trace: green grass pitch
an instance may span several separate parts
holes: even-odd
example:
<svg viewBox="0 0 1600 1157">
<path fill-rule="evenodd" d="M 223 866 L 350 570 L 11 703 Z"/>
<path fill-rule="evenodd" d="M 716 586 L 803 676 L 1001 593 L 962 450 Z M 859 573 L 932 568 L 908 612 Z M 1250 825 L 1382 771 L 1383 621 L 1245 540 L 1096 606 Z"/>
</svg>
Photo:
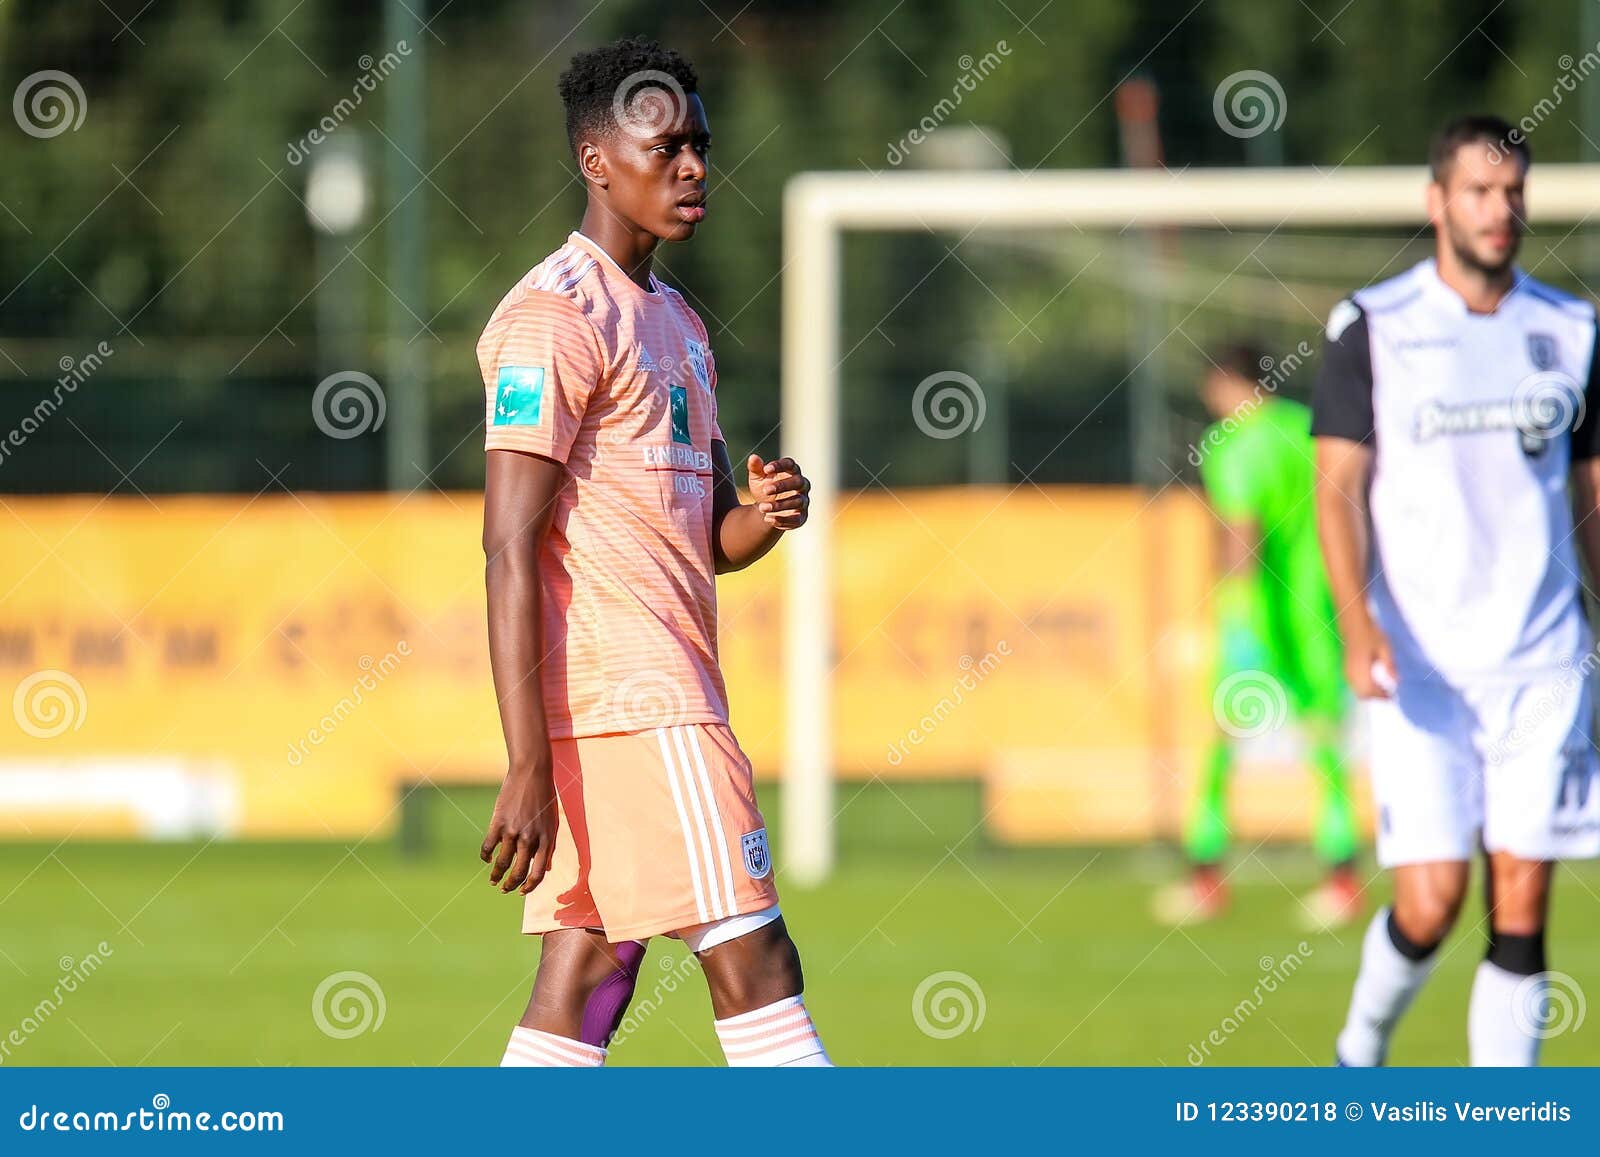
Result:
<svg viewBox="0 0 1600 1157">
<path fill-rule="evenodd" d="M 527 997 L 538 945 L 517 932 L 519 901 L 491 891 L 475 854 L 491 796 L 461 790 L 434 798 L 429 809 L 430 852 L 405 858 L 391 842 L 270 844 L 11 843 L 0 847 L 0 1063 L 12 1065 L 494 1065 Z M 844 787 L 840 871 L 821 890 L 786 889 L 782 903 L 805 962 L 808 1001 L 831 1053 L 839 1064 L 990 1065 L 1328 1065 L 1359 952 L 1360 928 L 1316 935 L 1299 931 L 1296 898 L 1316 882 L 1314 863 L 1298 850 L 1240 850 L 1233 863 L 1234 909 L 1219 923 L 1173 932 L 1148 917 L 1150 891 L 1173 872 L 1167 850 L 1005 850 L 982 839 L 976 790 L 966 786 Z M 653 944 L 614 1065 L 721 1064 L 702 980 L 676 941 Z M 1600 989 L 1600 869 L 1587 864 L 1560 871 L 1550 965 L 1574 979 L 1566 1030 L 1546 1042 L 1546 1064 L 1600 1064 L 1600 1014 L 1576 1024 L 1584 988 Z M 1399 1032 L 1392 1059 L 1399 1064 L 1464 1064 L 1467 989 L 1483 944 L 1476 905 L 1446 947 L 1439 971 Z M 318 1024 L 313 995 L 329 976 L 361 972 L 381 991 L 382 1023 L 349 1037 L 335 1007 Z M 57 986 L 103 940 L 109 949 L 97 971 L 60 992 Z M 1375 879 L 1369 908 L 1385 895 Z"/>
</svg>

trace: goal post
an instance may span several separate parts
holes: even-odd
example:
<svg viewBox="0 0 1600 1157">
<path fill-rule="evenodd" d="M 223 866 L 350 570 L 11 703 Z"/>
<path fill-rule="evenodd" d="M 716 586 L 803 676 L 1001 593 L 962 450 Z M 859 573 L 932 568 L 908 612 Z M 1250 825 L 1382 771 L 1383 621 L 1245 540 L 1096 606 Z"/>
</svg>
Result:
<svg viewBox="0 0 1600 1157">
<path fill-rule="evenodd" d="M 786 677 L 783 852 L 787 877 L 804 887 L 826 880 L 835 859 L 832 701 L 833 541 L 840 482 L 840 364 L 841 250 L 844 231 L 960 231 L 1066 226 L 1117 229 L 1149 227 L 1257 228 L 1425 226 L 1425 168 L 1405 167 L 1086 171 L 974 172 L 803 173 L 789 180 L 784 195 L 781 397 L 783 451 L 801 463 L 813 483 L 811 517 L 805 530 L 787 542 L 788 569 L 783 624 Z M 1530 216 L 1539 223 L 1579 223 L 1600 212 L 1600 164 L 1539 165 L 1529 186 Z"/>
</svg>

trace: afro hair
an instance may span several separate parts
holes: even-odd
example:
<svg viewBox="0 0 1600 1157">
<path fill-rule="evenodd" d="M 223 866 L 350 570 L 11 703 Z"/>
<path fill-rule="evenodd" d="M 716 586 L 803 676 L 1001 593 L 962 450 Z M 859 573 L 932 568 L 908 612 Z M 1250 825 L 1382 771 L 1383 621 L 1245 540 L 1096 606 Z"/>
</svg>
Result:
<svg viewBox="0 0 1600 1157">
<path fill-rule="evenodd" d="M 681 98 L 697 91 L 698 78 L 693 65 L 676 52 L 641 37 L 628 37 L 575 55 L 559 79 L 558 90 L 564 105 L 569 144 L 575 151 L 581 136 L 608 132 L 614 123 L 617 100 L 631 101 L 635 92 L 653 87 L 668 91 L 675 84 Z"/>
</svg>

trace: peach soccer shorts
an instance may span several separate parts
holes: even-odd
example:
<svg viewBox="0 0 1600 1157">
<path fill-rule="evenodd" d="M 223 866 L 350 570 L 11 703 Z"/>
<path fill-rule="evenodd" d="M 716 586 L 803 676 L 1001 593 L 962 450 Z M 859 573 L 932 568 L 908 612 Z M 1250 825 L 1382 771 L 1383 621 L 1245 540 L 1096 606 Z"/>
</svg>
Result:
<svg viewBox="0 0 1600 1157">
<path fill-rule="evenodd" d="M 522 931 L 536 934 L 569 927 L 603 929 L 612 942 L 670 933 L 773 906 L 777 897 L 765 824 L 755 800 L 751 767 L 727 724 L 683 724 L 639 732 L 552 740 L 554 775 L 560 810 L 556 844 L 546 878 L 526 897 Z"/>
</svg>

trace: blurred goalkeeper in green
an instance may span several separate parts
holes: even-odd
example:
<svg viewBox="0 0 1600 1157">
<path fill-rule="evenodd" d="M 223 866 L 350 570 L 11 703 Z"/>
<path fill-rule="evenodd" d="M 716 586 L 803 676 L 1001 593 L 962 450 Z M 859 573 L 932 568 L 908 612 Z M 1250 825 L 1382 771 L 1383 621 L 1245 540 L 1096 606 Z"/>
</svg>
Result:
<svg viewBox="0 0 1600 1157">
<path fill-rule="evenodd" d="M 1169 924 L 1205 920 L 1224 912 L 1229 900 L 1222 863 L 1230 843 L 1228 797 L 1236 741 L 1293 720 L 1301 726 L 1316 779 L 1315 849 L 1329 871 L 1324 883 L 1303 903 L 1303 921 L 1312 928 L 1339 925 L 1357 916 L 1360 889 L 1353 868 L 1358 836 L 1340 741 L 1347 702 L 1340 640 L 1317 538 L 1313 488 L 1316 474 L 1308 408 L 1277 396 L 1256 376 L 1272 369 L 1273 361 L 1254 345 L 1238 343 L 1216 350 L 1200 394 L 1214 421 L 1192 453 L 1219 526 L 1221 577 L 1214 591 L 1218 662 L 1212 703 L 1219 729 L 1207 752 L 1196 796 L 1188 806 L 1183 834 L 1189 877 L 1158 895 L 1157 915 Z"/>
</svg>

